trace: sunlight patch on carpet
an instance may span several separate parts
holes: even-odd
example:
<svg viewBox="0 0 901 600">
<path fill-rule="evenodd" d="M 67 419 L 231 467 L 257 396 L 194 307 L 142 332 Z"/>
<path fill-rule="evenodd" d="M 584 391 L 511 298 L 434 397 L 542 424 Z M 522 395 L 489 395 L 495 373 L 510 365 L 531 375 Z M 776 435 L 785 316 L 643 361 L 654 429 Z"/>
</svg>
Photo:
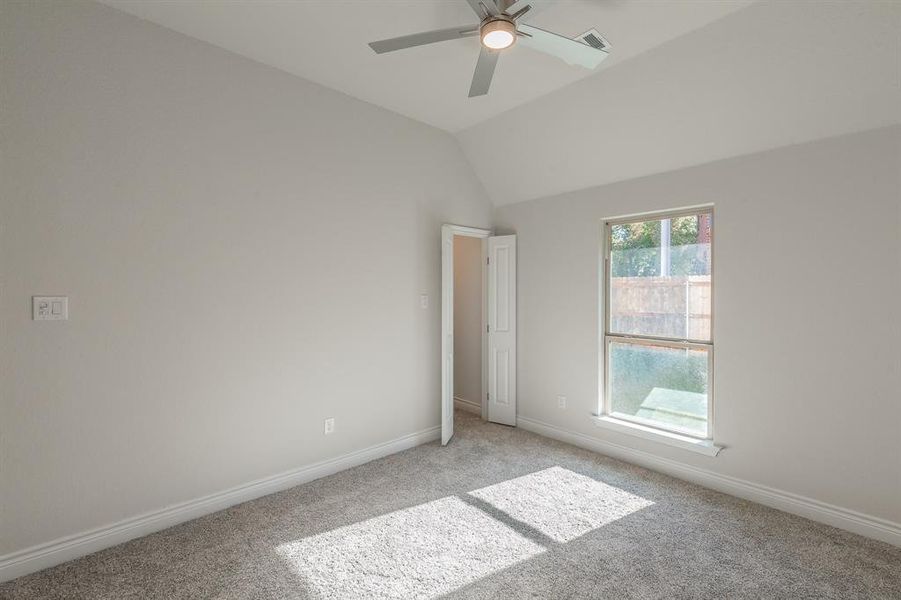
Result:
<svg viewBox="0 0 901 600">
<path fill-rule="evenodd" d="M 555 465 L 550 468 L 470 492 L 468 494 L 488 503 L 512 518 L 531 527 L 557 542 L 564 543 L 651 505 L 653 502 L 615 487 Z"/>
<path fill-rule="evenodd" d="M 543 552 L 544 548 L 478 509 L 455 497 L 448 497 L 391 513 L 278 546 L 276 551 L 296 574 L 304 579 L 316 597 L 333 599 L 386 598 L 434 598 Z"/>
</svg>

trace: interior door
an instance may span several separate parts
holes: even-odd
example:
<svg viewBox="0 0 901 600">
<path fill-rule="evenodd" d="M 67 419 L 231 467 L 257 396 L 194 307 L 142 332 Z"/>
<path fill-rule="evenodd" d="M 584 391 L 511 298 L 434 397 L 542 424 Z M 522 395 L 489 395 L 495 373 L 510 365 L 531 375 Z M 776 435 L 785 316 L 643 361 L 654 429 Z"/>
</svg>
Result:
<svg viewBox="0 0 901 600">
<path fill-rule="evenodd" d="M 453 435 L 454 414 L 453 394 L 454 378 L 454 312 L 453 308 L 454 304 L 454 232 L 447 227 L 442 227 L 442 366 L 441 419 L 441 445 L 446 445 Z"/>
<path fill-rule="evenodd" d="M 488 421 L 514 426 L 516 425 L 516 235 L 489 237 L 488 245 Z"/>
</svg>

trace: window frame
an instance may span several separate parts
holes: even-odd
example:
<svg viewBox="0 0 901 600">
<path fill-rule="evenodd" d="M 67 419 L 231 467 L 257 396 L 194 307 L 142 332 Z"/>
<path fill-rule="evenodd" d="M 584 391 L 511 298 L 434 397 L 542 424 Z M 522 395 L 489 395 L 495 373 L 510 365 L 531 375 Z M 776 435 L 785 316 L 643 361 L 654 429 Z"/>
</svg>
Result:
<svg viewBox="0 0 901 600">
<path fill-rule="evenodd" d="M 714 437 L 714 395 L 715 382 L 714 359 L 715 323 L 715 257 L 716 221 L 713 205 L 702 205 L 683 209 L 650 212 L 621 217 L 604 219 L 602 225 L 601 260 L 603 264 L 603 276 L 600 287 L 601 309 L 600 344 L 603 355 L 603 379 L 599 386 L 600 406 L 599 416 L 671 434 L 712 442 Z M 710 235 L 710 302 L 710 340 L 700 340 L 617 333 L 611 332 L 611 300 L 612 296 L 611 273 L 611 249 L 612 227 L 617 225 L 701 215 L 710 213 L 712 224 Z M 610 392 L 610 345 L 615 342 L 640 345 L 661 346 L 684 349 L 705 349 L 708 353 L 707 418 L 706 435 L 674 426 L 664 426 L 658 422 L 612 411 L 612 396 Z"/>
</svg>

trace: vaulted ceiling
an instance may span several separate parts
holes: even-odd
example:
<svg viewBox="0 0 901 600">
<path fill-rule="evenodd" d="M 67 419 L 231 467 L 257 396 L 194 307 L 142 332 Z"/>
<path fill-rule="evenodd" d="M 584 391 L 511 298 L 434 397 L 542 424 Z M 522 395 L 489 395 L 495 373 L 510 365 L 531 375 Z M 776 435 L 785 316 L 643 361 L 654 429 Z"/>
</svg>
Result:
<svg viewBox="0 0 901 600">
<path fill-rule="evenodd" d="M 815 2 L 781 0 L 757 3 L 701 29 L 525 105 L 458 135 L 466 154 L 496 205 L 523 201 L 819 139 L 901 123 L 901 2 L 872 1 Z"/>
<path fill-rule="evenodd" d="M 466 0 L 297 0 L 102 0 L 108 4 L 167 27 L 454 133 L 595 73 L 518 45 L 502 55 L 489 96 L 469 99 L 468 92 L 479 49 L 478 38 L 454 40 L 383 55 L 374 54 L 367 42 L 428 30 L 475 24 L 479 22 Z M 613 45 L 614 51 L 602 68 L 607 68 L 746 6 L 750 0 L 699 2 L 601 0 L 593 1 L 535 0 L 524 22 L 571 37 L 596 27 Z"/>
<path fill-rule="evenodd" d="M 375 56 L 367 42 L 427 30 L 475 23 L 476 19 L 466 0 L 304 0 L 100 0 L 105 3 L 180 32 L 454 133 L 495 204 L 506 204 L 805 141 L 901 122 L 901 2 L 878 0 L 833 2 L 725 0 L 569 0 L 535 0 L 527 23 L 572 37 L 595 27 L 613 44 L 611 56 L 595 71 L 584 70 L 518 45 L 502 54 L 489 95 L 477 98 L 466 97 L 479 49 L 476 37 Z"/>
</svg>

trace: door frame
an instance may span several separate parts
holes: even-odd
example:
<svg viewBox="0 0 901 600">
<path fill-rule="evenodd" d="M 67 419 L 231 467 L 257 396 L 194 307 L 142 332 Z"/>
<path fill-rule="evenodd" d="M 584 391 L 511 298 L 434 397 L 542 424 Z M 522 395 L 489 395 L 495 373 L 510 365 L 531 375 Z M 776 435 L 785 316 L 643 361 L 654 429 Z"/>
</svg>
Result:
<svg viewBox="0 0 901 600">
<path fill-rule="evenodd" d="M 451 407 L 450 418 L 452 424 L 454 399 L 453 388 L 453 362 L 449 367 L 446 357 L 453 354 L 454 296 L 454 236 L 481 238 L 482 301 L 481 306 L 481 344 L 482 348 L 481 365 L 481 385 L 480 402 L 482 419 L 486 420 L 488 416 L 487 389 L 488 369 L 487 365 L 488 351 L 487 318 L 487 294 L 488 274 L 487 270 L 488 240 L 493 234 L 493 230 L 450 224 L 443 224 L 441 229 L 442 247 L 442 277 L 441 281 L 442 291 L 441 351 L 442 387 L 441 391 L 442 413 L 442 424 L 447 417 L 444 413 L 445 402 L 449 402 Z"/>
</svg>

